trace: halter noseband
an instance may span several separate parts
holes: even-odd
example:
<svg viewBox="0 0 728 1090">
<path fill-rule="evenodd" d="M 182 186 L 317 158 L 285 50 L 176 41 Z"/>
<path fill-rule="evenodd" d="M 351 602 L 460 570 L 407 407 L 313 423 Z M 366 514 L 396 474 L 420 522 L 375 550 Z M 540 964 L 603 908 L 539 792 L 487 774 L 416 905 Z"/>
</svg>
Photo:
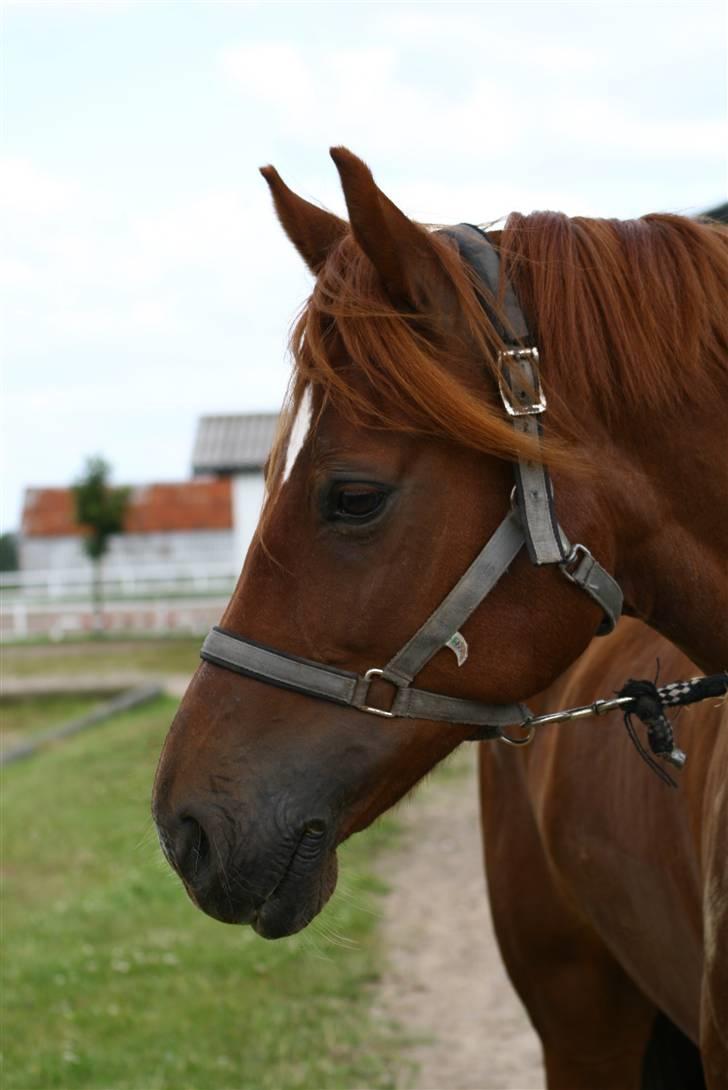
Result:
<svg viewBox="0 0 728 1090">
<path fill-rule="evenodd" d="M 449 643 L 502 576 L 525 543 L 532 564 L 556 564 L 567 579 L 579 587 L 600 605 L 605 615 L 596 633 L 602 635 L 612 631 L 621 612 L 623 597 L 619 585 L 582 544 L 571 545 L 555 517 L 552 482 L 547 468 L 541 461 L 520 458 L 514 465 L 515 487 L 511 509 L 464 575 L 420 628 L 383 668 L 371 668 L 361 675 L 297 657 L 213 626 L 200 651 L 204 660 L 264 682 L 387 718 L 402 717 L 474 725 L 478 739 L 505 737 L 500 729 L 509 725 L 528 725 L 533 718 L 525 704 L 492 705 L 414 688 L 411 682 L 436 653 Z M 531 336 L 511 284 L 505 280 L 502 307 L 509 326 L 505 328 L 491 315 L 507 347 L 498 356 L 500 398 L 516 432 L 531 439 L 540 448 L 546 401 L 540 382 L 538 348 L 526 346 Z M 497 299 L 500 274 L 499 256 L 483 231 L 469 224 L 440 229 L 455 241 L 462 255 Z M 389 710 L 369 705 L 369 687 L 373 678 L 380 678 L 394 685 L 396 694 Z"/>
</svg>

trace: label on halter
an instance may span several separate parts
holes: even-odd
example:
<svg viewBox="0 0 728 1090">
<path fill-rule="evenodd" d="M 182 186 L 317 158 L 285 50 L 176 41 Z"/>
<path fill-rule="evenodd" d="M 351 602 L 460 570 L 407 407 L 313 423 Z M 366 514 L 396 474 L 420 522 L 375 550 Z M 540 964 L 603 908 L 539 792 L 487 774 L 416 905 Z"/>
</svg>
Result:
<svg viewBox="0 0 728 1090">
<path fill-rule="evenodd" d="M 458 666 L 462 666 L 468 658 L 468 645 L 466 640 L 460 632 L 457 632 L 446 642 L 446 646 L 452 650 L 456 657 Z"/>
</svg>

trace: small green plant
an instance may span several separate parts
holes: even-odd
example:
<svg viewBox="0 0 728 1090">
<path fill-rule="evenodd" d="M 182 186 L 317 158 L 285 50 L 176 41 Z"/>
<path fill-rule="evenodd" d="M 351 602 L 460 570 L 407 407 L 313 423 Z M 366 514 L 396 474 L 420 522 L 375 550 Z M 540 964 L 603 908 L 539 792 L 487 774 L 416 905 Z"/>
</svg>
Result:
<svg viewBox="0 0 728 1090">
<path fill-rule="evenodd" d="M 112 487 L 109 482 L 111 467 L 100 455 L 87 458 L 84 472 L 73 487 L 76 521 L 85 530 L 84 547 L 93 564 L 92 595 L 94 611 L 94 631 L 100 635 L 104 628 L 103 607 L 102 560 L 108 549 L 110 537 L 114 534 L 123 532 L 123 523 L 129 496 L 129 488 Z"/>
</svg>

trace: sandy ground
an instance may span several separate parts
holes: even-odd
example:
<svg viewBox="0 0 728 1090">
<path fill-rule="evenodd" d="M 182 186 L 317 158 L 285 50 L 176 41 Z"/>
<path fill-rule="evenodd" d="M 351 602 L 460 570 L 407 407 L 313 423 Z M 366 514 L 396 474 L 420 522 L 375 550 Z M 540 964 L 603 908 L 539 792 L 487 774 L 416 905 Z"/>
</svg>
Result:
<svg viewBox="0 0 728 1090">
<path fill-rule="evenodd" d="M 541 1090 L 544 1084 L 539 1042 L 503 969 L 493 931 L 485 889 L 481 856 L 474 746 L 456 757 L 461 774 L 432 779 L 398 810 L 405 831 L 401 844 L 385 863 L 383 876 L 392 889 L 384 902 L 382 931 L 389 961 L 378 1002 L 383 1017 L 399 1022 L 414 1043 L 405 1052 L 398 1086 L 425 1090 Z M 420 1073 L 413 1078 L 410 1070 L 413 1063 Z"/>
</svg>

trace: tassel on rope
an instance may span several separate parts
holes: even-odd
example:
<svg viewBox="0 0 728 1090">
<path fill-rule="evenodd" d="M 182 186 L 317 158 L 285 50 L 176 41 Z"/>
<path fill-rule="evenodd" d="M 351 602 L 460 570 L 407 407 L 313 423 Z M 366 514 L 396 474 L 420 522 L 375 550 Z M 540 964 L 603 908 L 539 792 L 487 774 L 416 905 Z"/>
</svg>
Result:
<svg viewBox="0 0 728 1090">
<path fill-rule="evenodd" d="M 662 766 L 655 761 L 652 754 L 680 769 L 685 765 L 686 755 L 675 743 L 672 726 L 664 711 L 665 706 L 681 706 L 697 702 L 704 699 L 723 696 L 728 692 L 728 671 L 721 674 L 691 679 L 683 682 L 673 682 L 659 688 L 651 681 L 630 679 L 618 693 L 618 698 L 631 698 L 631 703 L 623 706 L 625 728 L 639 754 L 664 783 L 677 788 L 677 783 Z M 633 714 L 647 726 L 647 739 L 651 753 L 644 747 L 632 722 Z"/>
<path fill-rule="evenodd" d="M 624 709 L 624 721 L 628 734 L 639 754 L 665 784 L 676 788 L 677 784 L 673 777 L 657 763 L 642 743 L 632 722 L 633 714 L 647 726 L 647 739 L 651 752 L 681 769 L 685 764 L 685 754 L 680 750 L 675 748 L 672 727 L 663 710 L 663 703 L 656 685 L 651 681 L 630 679 L 619 692 L 619 698 L 631 698 L 633 702 Z"/>
</svg>

